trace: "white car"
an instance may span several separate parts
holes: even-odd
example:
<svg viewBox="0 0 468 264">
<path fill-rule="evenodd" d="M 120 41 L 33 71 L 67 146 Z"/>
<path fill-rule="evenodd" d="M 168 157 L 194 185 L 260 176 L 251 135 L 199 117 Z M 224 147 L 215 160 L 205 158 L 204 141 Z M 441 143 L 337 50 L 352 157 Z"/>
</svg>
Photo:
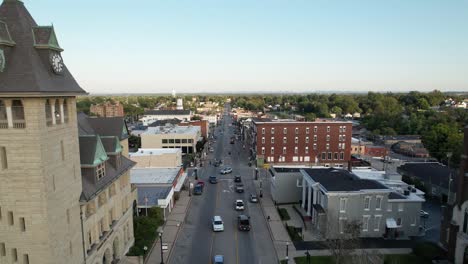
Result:
<svg viewBox="0 0 468 264">
<path fill-rule="evenodd" d="M 244 210 L 244 204 L 243 200 L 236 200 L 235 205 L 235 209 L 238 210 Z"/>
<path fill-rule="evenodd" d="M 224 226 L 222 218 L 219 216 L 214 216 L 213 219 L 212 223 L 213 227 L 213 231 L 216 232 L 220 231 L 224 231 Z"/>
</svg>

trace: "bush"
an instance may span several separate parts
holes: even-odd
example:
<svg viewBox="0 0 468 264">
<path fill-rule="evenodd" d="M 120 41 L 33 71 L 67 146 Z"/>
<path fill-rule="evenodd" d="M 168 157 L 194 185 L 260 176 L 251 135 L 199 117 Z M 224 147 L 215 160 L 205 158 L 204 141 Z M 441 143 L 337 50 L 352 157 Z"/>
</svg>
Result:
<svg viewBox="0 0 468 264">
<path fill-rule="evenodd" d="M 280 216 L 281 220 L 285 221 L 290 220 L 290 217 L 288 213 L 287 209 L 283 208 L 277 208 L 278 212 Z"/>
<path fill-rule="evenodd" d="M 155 239 L 157 235 L 157 231 L 158 227 L 164 223 L 163 218 L 163 209 L 157 207 L 148 209 L 148 216 L 139 216 L 134 218 L 134 229 L 135 243 L 133 247 L 129 251 L 127 255 L 130 256 L 137 256 L 144 255 L 144 245 L 149 249 L 151 248 Z"/>
<path fill-rule="evenodd" d="M 430 242 L 424 242 L 416 245 L 413 249 L 413 253 L 420 258 L 430 262 L 431 261 L 436 257 L 445 255 L 442 249 L 435 244 Z"/>
<path fill-rule="evenodd" d="M 292 241 L 303 241 L 302 237 L 294 226 L 289 226 L 286 222 L 285 226 L 290 237 Z"/>
</svg>

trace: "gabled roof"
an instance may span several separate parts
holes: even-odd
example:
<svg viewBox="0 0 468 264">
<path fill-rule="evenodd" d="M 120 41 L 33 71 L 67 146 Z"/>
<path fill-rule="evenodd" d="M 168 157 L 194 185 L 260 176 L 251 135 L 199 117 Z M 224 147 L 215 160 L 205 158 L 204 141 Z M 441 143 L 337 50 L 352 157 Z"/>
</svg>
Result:
<svg viewBox="0 0 468 264">
<path fill-rule="evenodd" d="M 101 139 L 103 145 L 105 149 L 105 150 L 108 154 L 113 153 L 118 153 L 122 152 L 123 149 L 120 143 L 120 141 L 118 137 L 112 136 L 102 136 Z"/>
<path fill-rule="evenodd" d="M 99 136 L 100 135 L 88 135 L 79 137 L 80 157 L 80 161 L 81 165 L 95 166 L 107 160 L 108 158 L 106 151 Z"/>
<path fill-rule="evenodd" d="M 121 140 L 125 139 L 129 136 L 127 127 L 125 121 L 123 117 L 88 117 L 87 120 L 90 125 L 99 135 L 104 136 L 116 136 Z"/>
<path fill-rule="evenodd" d="M 0 73 L 0 94 L 6 93 L 11 94 L 45 95 L 56 94 L 81 94 L 86 93 L 78 84 L 65 66 L 61 74 L 54 74 L 49 61 L 49 50 L 56 52 L 61 51 L 57 41 L 52 27 L 39 27 L 34 20 L 21 1 L 15 0 L 5 0 L 0 6 L 0 48 L 3 49 L 6 62 L 4 69 Z M 38 44 L 35 40 L 36 36 L 37 38 Z"/>
</svg>

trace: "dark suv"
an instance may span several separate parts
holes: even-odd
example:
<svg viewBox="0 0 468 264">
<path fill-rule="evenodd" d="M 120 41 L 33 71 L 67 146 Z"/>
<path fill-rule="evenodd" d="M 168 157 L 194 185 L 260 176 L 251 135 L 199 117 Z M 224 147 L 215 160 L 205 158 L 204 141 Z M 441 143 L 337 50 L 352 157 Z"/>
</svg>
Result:
<svg viewBox="0 0 468 264">
<path fill-rule="evenodd" d="M 238 229 L 241 231 L 250 231 L 251 228 L 250 223 L 250 217 L 246 215 L 239 215 L 238 218 Z"/>
<path fill-rule="evenodd" d="M 241 182 L 241 178 L 238 174 L 236 177 L 235 175 L 234 182 L 236 182 L 240 183 Z"/>
<path fill-rule="evenodd" d="M 241 184 L 237 184 L 235 187 L 235 191 L 238 193 L 244 193 L 244 188 L 243 184 L 239 183 Z"/>
</svg>

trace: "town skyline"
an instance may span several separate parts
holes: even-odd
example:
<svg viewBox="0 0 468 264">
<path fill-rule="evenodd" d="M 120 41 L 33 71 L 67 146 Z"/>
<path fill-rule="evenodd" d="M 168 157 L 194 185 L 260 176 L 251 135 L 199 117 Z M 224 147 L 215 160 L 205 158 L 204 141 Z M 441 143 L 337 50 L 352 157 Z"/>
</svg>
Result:
<svg viewBox="0 0 468 264">
<path fill-rule="evenodd" d="M 468 29 L 462 25 L 468 24 L 467 3 L 442 4 L 435 1 L 399 1 L 392 3 L 375 3 L 364 1 L 343 4 L 299 1 L 292 4 L 280 1 L 258 2 L 237 1 L 233 3 L 199 2 L 165 2 L 157 1 L 135 5 L 96 3 L 89 9 L 90 2 L 61 3 L 54 0 L 36 2 L 24 1 L 35 14 L 38 24 L 54 24 L 61 44 L 65 49 L 64 59 L 80 85 L 91 93 L 126 93 L 130 89 L 135 93 L 170 93 L 173 88 L 179 93 L 196 92 L 209 93 L 242 92 L 279 92 L 283 91 L 308 92 L 337 90 L 358 92 L 377 91 L 387 92 L 422 91 L 468 91 L 468 80 L 462 70 L 468 68 Z M 82 19 L 83 14 L 90 19 Z"/>
</svg>

